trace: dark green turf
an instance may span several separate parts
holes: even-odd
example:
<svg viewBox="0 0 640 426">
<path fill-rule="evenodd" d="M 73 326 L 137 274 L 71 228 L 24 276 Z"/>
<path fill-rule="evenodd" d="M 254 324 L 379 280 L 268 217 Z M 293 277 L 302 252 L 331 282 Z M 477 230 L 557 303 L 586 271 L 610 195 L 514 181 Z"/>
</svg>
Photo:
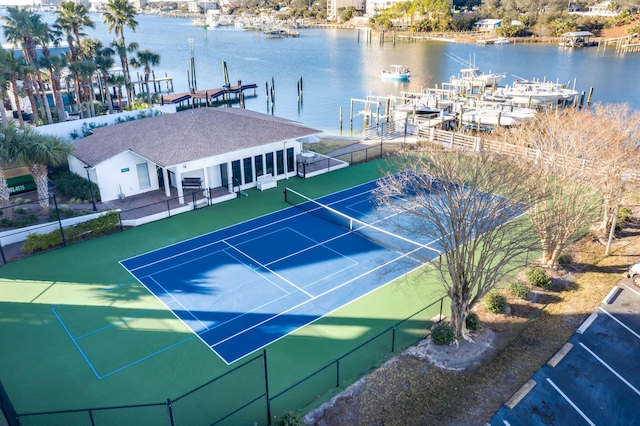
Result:
<svg viewBox="0 0 640 426">
<path fill-rule="evenodd" d="M 282 192 L 286 185 L 313 198 L 377 178 L 387 168 L 382 161 L 375 161 L 306 180 L 294 178 L 278 182 L 278 188 L 266 191 L 248 190 L 246 196 L 107 236 L 10 263 L 0 268 L 0 377 L 18 413 L 165 402 L 167 398 L 174 399 L 236 366 L 227 366 L 118 264 L 120 260 L 287 207 Z M 386 286 L 281 340 L 267 347 L 270 388 L 272 396 L 367 340 L 443 295 L 440 285 L 426 284 L 424 277 L 414 274 Z M 252 392 L 264 392 L 261 362 L 248 368 L 218 398 L 216 407 L 227 409 Z M 423 334 L 425 325 L 437 313 L 433 308 L 404 324 L 398 332 L 398 345 Z M 195 398 L 176 403 L 179 412 L 197 412 L 205 416 L 185 419 L 182 424 L 206 422 L 209 409 L 197 404 L 212 405 L 212 401 L 193 402 Z M 379 351 L 391 345 L 390 334 L 353 357 L 380 357 Z M 275 405 L 298 409 L 302 390 L 293 395 L 283 395 Z M 152 419 L 167 408 L 142 409 L 128 420 L 146 416 Z M 344 361 L 342 376 L 347 377 L 358 370 L 352 358 Z M 265 419 L 249 414 L 237 419 L 263 424 Z M 326 389 L 314 386 L 305 391 L 316 397 Z M 253 407 L 244 411 L 260 413 L 262 408 Z"/>
</svg>

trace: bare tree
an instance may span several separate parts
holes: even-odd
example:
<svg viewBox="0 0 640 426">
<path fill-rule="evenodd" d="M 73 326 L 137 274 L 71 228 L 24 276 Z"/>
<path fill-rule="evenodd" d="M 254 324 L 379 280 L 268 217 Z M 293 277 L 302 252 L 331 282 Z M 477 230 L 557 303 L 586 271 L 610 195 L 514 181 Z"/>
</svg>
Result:
<svg viewBox="0 0 640 426">
<path fill-rule="evenodd" d="M 537 243 L 537 237 L 526 220 L 520 217 L 527 209 L 520 199 L 535 199 L 536 193 L 513 157 L 499 158 L 486 155 L 467 155 L 462 152 L 450 152 L 436 150 L 402 157 L 401 167 L 408 171 L 385 178 L 377 191 L 379 201 L 395 211 L 401 219 L 395 222 L 399 233 L 411 233 L 414 239 L 431 239 L 430 248 L 437 248 L 443 253 L 434 263 L 451 302 L 451 324 L 457 337 L 470 339 L 466 327 L 466 319 L 472 307 L 489 291 L 524 265 L 526 255 Z"/>
<path fill-rule="evenodd" d="M 580 139 L 584 146 L 581 151 L 582 157 L 588 156 L 592 175 L 591 181 L 602 197 L 604 206 L 602 219 L 597 229 L 600 234 L 607 234 L 609 230 L 617 219 L 616 212 L 622 202 L 625 191 L 629 183 L 637 180 L 637 171 L 640 167 L 640 153 L 637 148 L 640 140 L 640 112 L 631 109 L 628 104 L 616 104 L 608 105 L 596 104 L 591 111 L 587 112 L 587 120 L 583 114 L 575 117 L 580 123 L 587 122 L 587 126 Z"/>
<path fill-rule="evenodd" d="M 541 265 L 553 269 L 557 268 L 560 255 L 574 234 L 580 229 L 595 224 L 603 202 L 600 192 L 602 177 L 597 170 L 599 166 L 593 162 L 596 149 L 591 145 L 598 144 L 601 148 L 603 144 L 598 142 L 600 131 L 594 119 L 583 112 L 567 111 L 540 114 L 524 129 L 509 129 L 503 135 L 505 140 L 525 148 L 528 154 L 522 156 L 523 165 L 531 176 L 535 177 L 536 200 L 526 200 L 532 207 L 529 216 L 534 229 L 538 233 L 542 247 Z"/>
</svg>

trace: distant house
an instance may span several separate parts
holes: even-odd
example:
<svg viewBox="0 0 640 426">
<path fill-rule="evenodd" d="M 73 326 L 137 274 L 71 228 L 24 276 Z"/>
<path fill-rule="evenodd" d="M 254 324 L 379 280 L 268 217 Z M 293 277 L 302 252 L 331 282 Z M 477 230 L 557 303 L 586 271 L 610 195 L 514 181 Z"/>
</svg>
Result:
<svg viewBox="0 0 640 426">
<path fill-rule="evenodd" d="M 69 166 L 71 171 L 84 177 L 89 172 L 92 181 L 99 186 L 102 200 L 106 201 L 156 190 L 163 189 L 168 198 L 171 193 L 171 187 L 176 187 L 179 198 L 184 202 L 183 182 L 197 180 L 203 188 L 225 187 L 232 193 L 235 188 L 244 189 L 257 186 L 258 176 L 271 175 L 278 180 L 297 175 L 296 157 L 301 151 L 301 143 L 295 139 L 321 132 L 297 122 L 239 108 L 200 108 L 191 110 L 133 121 L 95 129 L 92 135 L 75 142 L 75 151 L 69 158 Z"/>
<path fill-rule="evenodd" d="M 569 12 L 571 14 L 590 16 L 616 16 L 620 14 L 620 12 L 616 11 L 612 8 L 612 2 L 608 1 L 599 3 L 589 6 L 587 11 L 583 11 L 579 8 L 571 7 L 574 5 L 570 5 Z"/>
<path fill-rule="evenodd" d="M 474 24 L 475 28 L 479 31 L 491 31 L 501 27 L 502 25 L 502 20 L 500 19 L 483 19 L 479 20 Z"/>
</svg>

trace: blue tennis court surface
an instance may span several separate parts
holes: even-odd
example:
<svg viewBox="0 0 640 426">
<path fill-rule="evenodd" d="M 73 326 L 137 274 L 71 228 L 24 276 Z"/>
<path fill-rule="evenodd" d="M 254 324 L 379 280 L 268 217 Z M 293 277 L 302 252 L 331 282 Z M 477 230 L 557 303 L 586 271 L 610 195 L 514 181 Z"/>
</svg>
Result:
<svg viewBox="0 0 640 426">
<path fill-rule="evenodd" d="M 420 266 L 424 261 L 438 257 L 441 250 L 436 240 L 425 240 L 415 243 L 382 235 L 390 244 L 381 245 L 371 240 L 381 236 L 362 236 L 314 214 L 295 207 L 287 209 L 122 261 L 122 265 L 214 351 L 229 364 L 316 320 Z M 364 221 L 375 219 L 377 226 L 384 228 L 385 219 L 375 204 L 371 191 L 376 188 L 376 182 L 372 182 L 318 199 L 335 210 Z M 388 219 L 391 223 L 398 218 L 392 215 Z"/>
</svg>

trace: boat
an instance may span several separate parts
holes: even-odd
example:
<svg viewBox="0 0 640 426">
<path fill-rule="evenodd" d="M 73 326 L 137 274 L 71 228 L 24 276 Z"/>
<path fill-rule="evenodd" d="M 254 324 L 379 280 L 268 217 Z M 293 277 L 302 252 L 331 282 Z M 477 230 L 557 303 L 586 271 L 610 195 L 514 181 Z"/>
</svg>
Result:
<svg viewBox="0 0 640 426">
<path fill-rule="evenodd" d="M 577 91 L 567 88 L 560 84 L 548 82 L 544 82 L 523 80 L 516 80 L 512 87 L 499 88 L 490 95 L 490 99 L 496 101 L 501 100 L 510 102 L 516 105 L 539 106 L 572 100 L 578 95 Z"/>
<path fill-rule="evenodd" d="M 497 86 L 506 75 L 506 73 L 483 73 L 472 61 L 467 61 L 453 54 L 445 54 L 461 64 L 465 67 L 460 70 L 458 76 L 452 76 L 450 79 L 450 85 L 457 87 L 462 87 L 473 88 Z"/>
<path fill-rule="evenodd" d="M 427 105 L 420 103 L 408 103 L 402 104 L 395 105 L 395 111 L 402 112 L 417 115 L 422 115 L 437 116 L 441 114 L 442 110 L 437 108 L 433 108 Z"/>
<path fill-rule="evenodd" d="M 527 108 L 509 107 L 511 108 L 497 108 L 490 106 L 478 106 L 467 110 L 462 110 L 461 118 L 462 122 L 483 126 L 512 126 L 526 123 L 534 118 L 536 114 L 535 110 Z"/>
<path fill-rule="evenodd" d="M 465 68 L 460 70 L 460 74 L 456 77 L 451 77 L 450 81 L 453 86 L 462 87 L 486 87 L 497 86 L 502 79 L 506 77 L 506 73 L 491 73 L 485 74 L 477 68 L 473 67 L 474 68 Z"/>
<path fill-rule="evenodd" d="M 383 70 L 382 73 L 382 78 L 384 79 L 400 81 L 408 81 L 411 76 L 409 68 L 401 65 L 391 65 L 391 71 L 387 71 Z"/>
</svg>

